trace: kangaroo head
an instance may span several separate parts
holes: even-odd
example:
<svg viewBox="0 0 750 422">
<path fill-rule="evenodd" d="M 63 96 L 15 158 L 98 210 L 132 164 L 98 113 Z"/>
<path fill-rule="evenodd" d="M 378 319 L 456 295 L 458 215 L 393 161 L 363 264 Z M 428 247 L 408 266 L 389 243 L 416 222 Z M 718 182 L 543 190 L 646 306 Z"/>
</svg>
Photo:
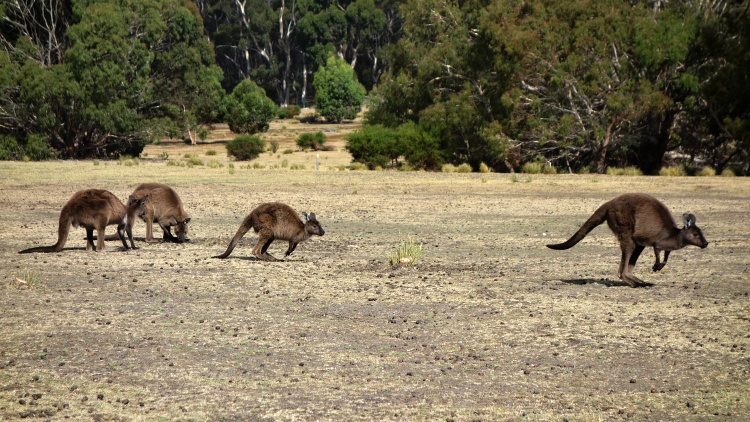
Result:
<svg viewBox="0 0 750 422">
<path fill-rule="evenodd" d="M 185 242 L 188 230 L 188 225 L 190 218 L 188 217 L 181 221 L 177 220 L 170 223 L 170 227 L 174 227 L 175 233 L 179 243 Z"/>
<path fill-rule="evenodd" d="M 708 242 L 705 238 L 700 228 L 695 225 L 696 218 L 693 214 L 685 213 L 683 216 L 683 227 L 681 230 L 681 237 L 686 244 L 691 244 L 705 249 L 708 245 Z"/>
<path fill-rule="evenodd" d="M 321 225 L 318 221 L 314 213 L 310 213 L 309 215 L 305 212 L 302 213 L 305 219 L 305 230 L 308 235 L 313 235 L 324 236 L 325 232 Z"/>
</svg>

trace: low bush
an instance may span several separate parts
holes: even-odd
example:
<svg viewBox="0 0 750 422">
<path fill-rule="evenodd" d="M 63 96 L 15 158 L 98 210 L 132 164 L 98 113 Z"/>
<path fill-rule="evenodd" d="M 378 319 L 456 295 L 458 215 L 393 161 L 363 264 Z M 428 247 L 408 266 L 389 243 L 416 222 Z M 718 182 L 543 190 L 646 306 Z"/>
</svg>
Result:
<svg viewBox="0 0 750 422">
<path fill-rule="evenodd" d="M 239 161 L 248 161 L 257 158 L 265 149 L 265 140 L 256 135 L 240 135 L 227 143 L 226 146 L 228 156 L 233 157 Z"/>
<path fill-rule="evenodd" d="M 326 135 L 321 131 L 313 133 L 311 132 L 307 132 L 300 134 L 296 141 L 297 146 L 304 151 L 308 149 L 317 150 L 322 149 L 323 145 L 327 140 Z"/>
<path fill-rule="evenodd" d="M 710 167 L 704 167 L 695 174 L 698 176 L 714 176 L 716 175 L 716 171 L 714 168 Z"/>
<path fill-rule="evenodd" d="M 472 168 L 470 164 L 466 163 L 463 163 L 456 167 L 456 172 L 461 173 L 468 173 L 472 172 Z"/>
<path fill-rule="evenodd" d="M 661 176 L 685 176 L 688 174 L 683 166 L 671 166 L 669 167 L 662 167 L 659 172 L 660 177 Z"/>
</svg>

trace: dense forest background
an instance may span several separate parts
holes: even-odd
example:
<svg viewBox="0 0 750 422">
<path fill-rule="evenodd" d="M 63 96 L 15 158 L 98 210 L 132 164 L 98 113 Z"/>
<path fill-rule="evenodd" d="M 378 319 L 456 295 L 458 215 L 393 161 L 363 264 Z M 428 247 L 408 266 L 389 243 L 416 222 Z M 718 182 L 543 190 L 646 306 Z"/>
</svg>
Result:
<svg viewBox="0 0 750 422">
<path fill-rule="evenodd" d="M 5 0 L 0 7 L 0 159 L 137 155 L 146 143 L 165 136 L 195 139 L 210 124 L 224 120 L 222 101 L 242 80 L 251 79 L 278 107 L 315 105 L 314 75 L 333 56 L 347 63 L 368 93 L 364 131 L 350 141 L 354 158 L 367 163 L 369 154 L 382 157 L 403 156 L 412 167 L 436 169 L 444 163 L 469 163 L 476 171 L 484 165 L 497 171 L 518 170 L 530 162 L 564 171 L 604 172 L 609 167 L 635 166 L 649 175 L 667 164 L 750 172 L 750 0 L 671 0 L 628 1 L 544 0 L 531 1 L 471 0 L 363 0 L 345 1 L 285 0 Z"/>
</svg>

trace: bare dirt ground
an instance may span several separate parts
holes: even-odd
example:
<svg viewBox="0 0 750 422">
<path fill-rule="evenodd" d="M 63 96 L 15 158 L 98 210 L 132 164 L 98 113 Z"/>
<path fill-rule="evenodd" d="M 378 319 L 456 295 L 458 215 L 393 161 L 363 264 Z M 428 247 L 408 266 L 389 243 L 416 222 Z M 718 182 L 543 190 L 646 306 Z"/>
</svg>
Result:
<svg viewBox="0 0 750 422">
<path fill-rule="evenodd" d="M 140 163 L 96 162 L 0 163 L 0 398 L 0 419 L 38 418 L 58 420 L 740 420 L 750 415 L 750 228 L 750 180 L 743 178 L 612 177 L 593 175 L 519 176 L 515 183 L 508 174 L 458 174 L 340 171 L 349 161 L 340 141 L 333 139 L 336 151 L 263 154 L 264 170 L 229 161 L 220 142 L 189 146 L 172 142 L 148 147 Z M 19 249 L 55 243 L 59 211 L 75 190 L 104 187 L 123 199 L 142 181 L 166 182 L 177 190 L 191 216 L 190 244 L 144 243 L 145 225 L 139 221 L 134 228 L 138 251 L 118 251 L 119 242 L 109 242 L 105 252 L 86 253 L 83 229 L 74 229 L 62 253 L 18 255 Z M 706 250 L 690 247 L 674 252 L 663 271 L 652 274 L 653 255 L 645 251 L 635 273 L 655 286 L 633 290 L 617 280 L 618 246 L 606 226 L 599 227 L 571 251 L 552 251 L 543 245 L 567 239 L 600 204 L 623 192 L 648 192 L 663 200 L 677 218 L 685 211 L 694 212 L 710 244 Z M 272 263 L 258 261 L 249 253 L 257 237 L 250 232 L 226 261 L 209 258 L 223 252 L 242 219 L 256 204 L 280 200 L 300 211 L 315 211 L 327 233 L 301 244 L 288 260 Z M 386 255 L 408 236 L 424 244 L 424 253 L 413 268 L 390 268 Z M 162 153 L 177 161 L 189 153 L 217 165 L 167 166 Z M 268 251 L 281 258 L 287 243 L 277 241 Z M 293 135 L 287 135 L 280 150 L 293 147 Z M 293 163 L 307 163 L 305 169 L 291 170 Z M 314 171 L 315 154 L 319 154 L 320 171 Z"/>
</svg>

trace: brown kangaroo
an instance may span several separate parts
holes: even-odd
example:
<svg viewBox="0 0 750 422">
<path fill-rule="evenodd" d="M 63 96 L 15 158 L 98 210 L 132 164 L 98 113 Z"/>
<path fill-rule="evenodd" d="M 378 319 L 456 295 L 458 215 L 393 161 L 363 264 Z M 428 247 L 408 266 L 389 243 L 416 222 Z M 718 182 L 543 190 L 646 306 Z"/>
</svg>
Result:
<svg viewBox="0 0 750 422">
<path fill-rule="evenodd" d="M 653 270 L 659 272 L 666 264 L 670 252 L 692 244 L 704 249 L 709 245 L 700 229 L 695 225 L 696 217 L 692 214 L 683 214 L 683 228 L 678 228 L 666 206 L 655 198 L 646 194 L 631 193 L 621 195 L 600 206 L 594 213 L 570 239 L 563 243 L 547 245 L 551 249 L 561 250 L 573 247 L 597 226 L 606 221 L 609 227 L 617 236 L 622 253 L 618 275 L 632 287 L 636 287 L 650 285 L 633 275 L 633 270 L 640 253 L 648 246 L 653 246 L 656 258 Z M 664 250 L 664 261 L 660 263 L 659 252 Z"/>
<path fill-rule="evenodd" d="M 146 224 L 146 242 L 153 242 L 157 241 L 153 237 L 153 223 L 157 222 L 163 231 L 163 239 L 176 243 L 181 243 L 185 242 L 190 218 L 184 210 L 181 199 L 173 189 L 165 184 L 157 183 L 143 183 L 136 187 L 132 195 L 137 200 L 145 198 L 144 212 L 139 215 Z M 174 226 L 176 236 L 173 236 L 171 230 Z"/>
<path fill-rule="evenodd" d="M 243 236 L 252 228 L 259 236 L 258 242 L 253 249 L 253 254 L 261 260 L 270 261 L 278 260 L 268 253 L 267 249 L 274 240 L 286 240 L 290 243 L 284 256 L 289 256 L 295 249 L 297 244 L 308 239 L 313 235 L 323 236 L 325 232 L 313 213 L 302 213 L 306 221 L 303 223 L 299 216 L 290 206 L 278 202 L 261 204 L 249 214 L 245 218 L 223 254 L 213 257 L 215 258 L 227 258 Z"/>
<path fill-rule="evenodd" d="M 115 195 L 108 191 L 97 189 L 89 189 L 76 192 L 65 205 L 60 213 L 57 243 L 51 246 L 36 247 L 23 250 L 18 253 L 47 252 L 58 252 L 62 250 L 68 236 L 71 227 L 85 227 L 87 234 L 87 250 L 103 251 L 105 249 L 104 242 L 104 233 L 106 226 L 117 224 L 117 231 L 125 249 L 129 249 L 124 236 L 126 232 L 132 248 L 137 250 L 132 237 L 132 226 L 136 215 L 141 211 L 144 204 L 143 201 L 132 201 L 126 208 Z M 97 244 L 95 248 L 93 241 L 93 230 L 97 231 Z"/>
</svg>

